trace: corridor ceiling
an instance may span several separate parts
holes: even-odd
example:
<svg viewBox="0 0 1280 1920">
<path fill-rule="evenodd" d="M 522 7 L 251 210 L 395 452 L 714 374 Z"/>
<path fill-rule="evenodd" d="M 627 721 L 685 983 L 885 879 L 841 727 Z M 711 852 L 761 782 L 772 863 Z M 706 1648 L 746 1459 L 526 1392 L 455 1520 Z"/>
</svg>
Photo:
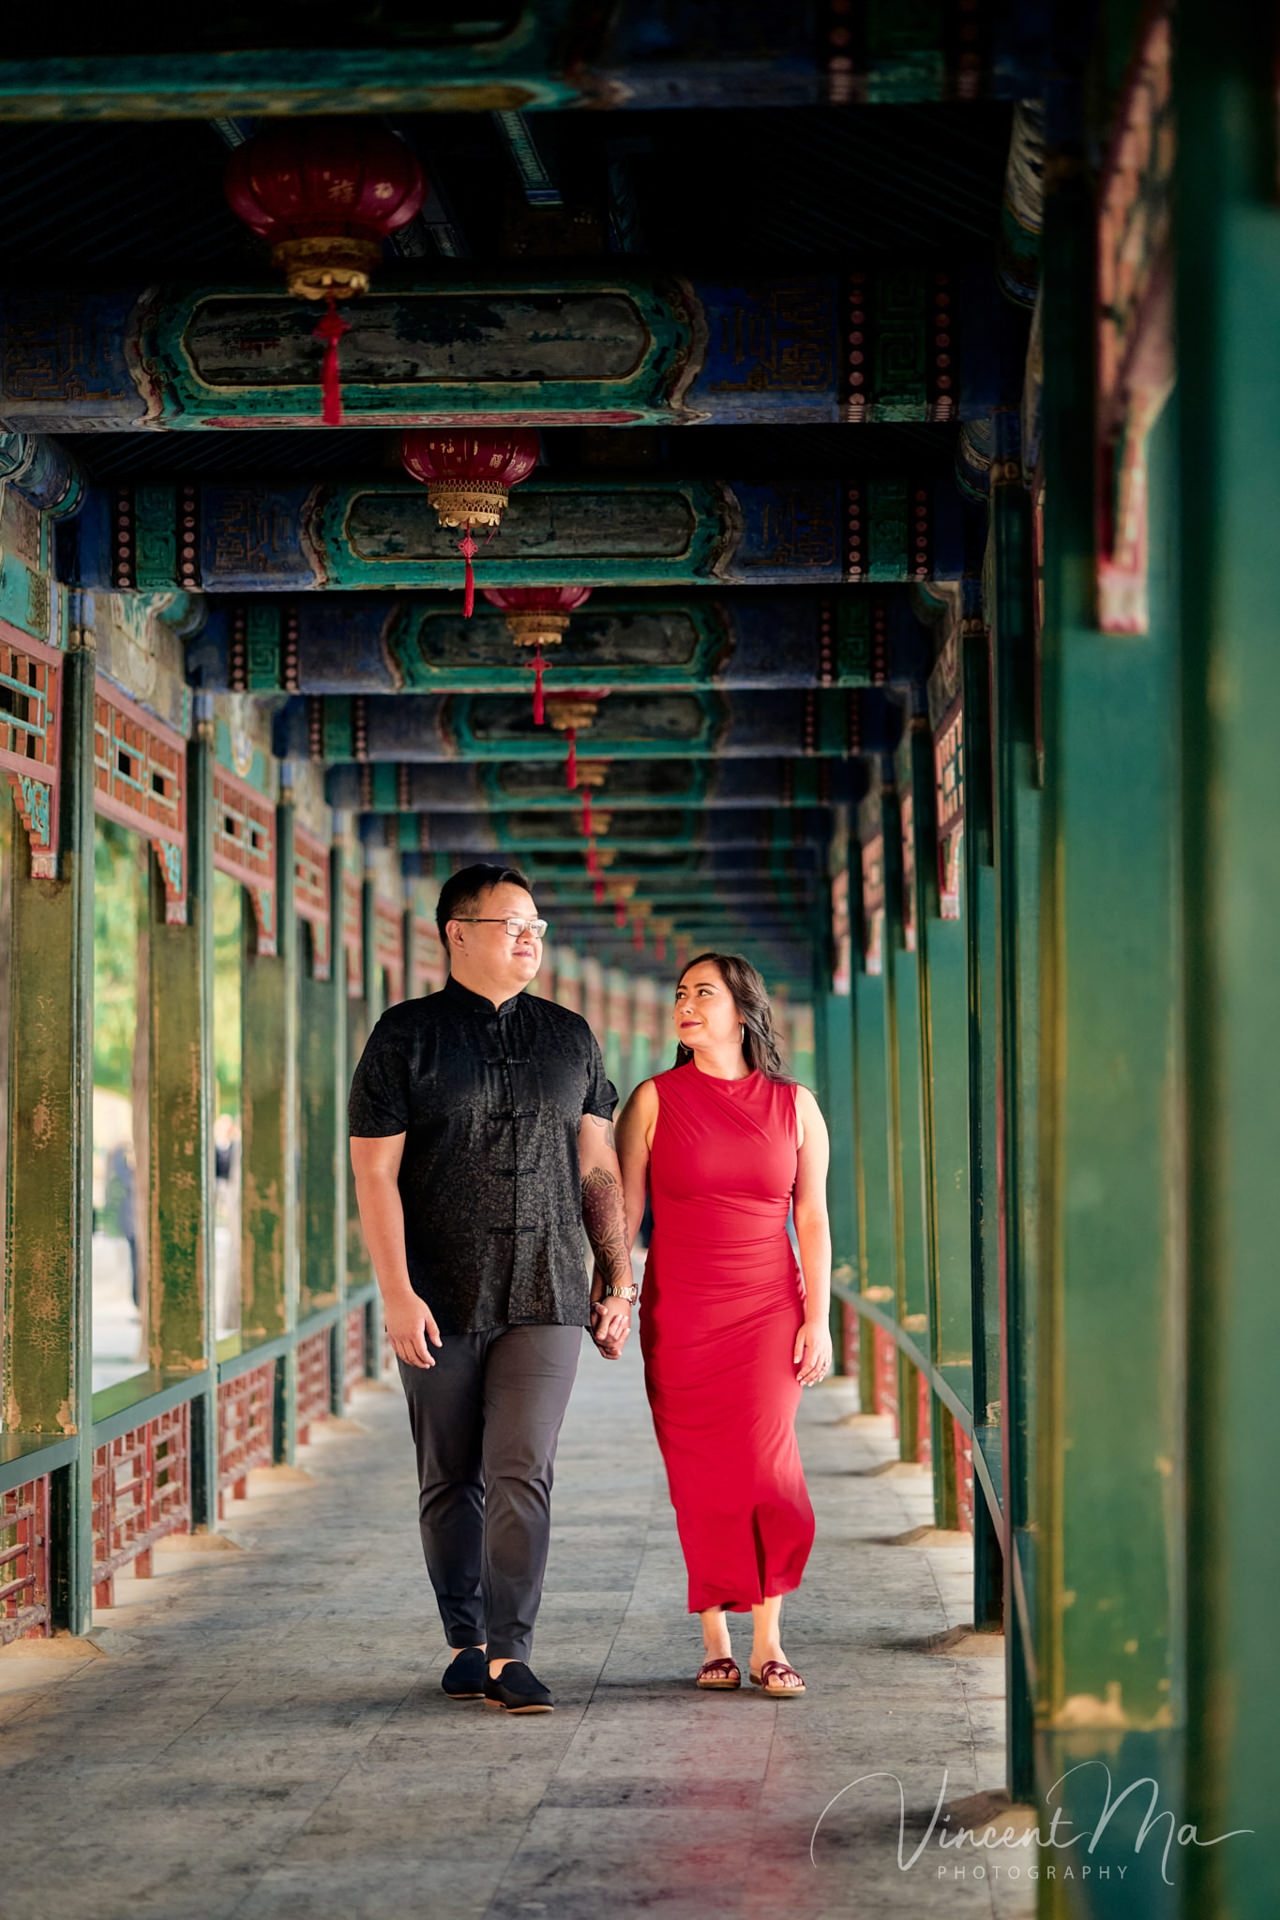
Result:
<svg viewBox="0 0 1280 1920">
<path fill-rule="evenodd" d="M 566 789 L 564 732 L 533 723 L 529 675 L 500 615 L 482 599 L 463 621 L 461 562 L 400 462 L 402 426 L 443 421 L 438 363 L 464 372 L 447 390 L 454 418 L 538 424 L 540 464 L 476 563 L 479 585 L 583 584 L 594 590 L 550 658 L 546 691 L 591 693 L 597 711 L 576 742 L 590 776 L 603 868 L 699 945 L 735 941 L 804 998 L 828 954 L 827 861 L 835 807 L 852 802 L 925 702 L 924 681 L 981 565 L 984 511 L 957 476 L 957 453 L 1018 381 L 1029 310 L 1009 293 L 1006 181 L 1017 78 L 985 76 L 977 98 L 938 98 L 942 82 L 902 82 L 893 101 L 834 103 L 831 83 L 798 88 L 785 48 L 735 88 L 733 63 L 671 55 L 673 108 L 584 111 L 559 79 L 561 111 L 490 111 L 477 81 L 473 108 L 424 112 L 392 108 L 385 122 L 416 151 L 430 187 L 421 213 L 387 244 L 371 296 L 346 308 L 343 425 L 321 425 L 311 312 L 287 298 L 266 247 L 233 215 L 222 190 L 228 154 L 261 124 L 250 111 L 184 118 L 162 100 L 146 118 L 112 118 L 110 87 L 77 105 L 40 90 L 57 66 L 34 18 L 0 66 L 0 422 L 57 441 L 88 484 L 85 508 L 59 529 L 59 569 L 88 590 L 128 584 L 199 592 L 203 616 L 188 642 L 188 678 L 202 689 L 246 688 L 274 706 L 276 752 L 326 760 L 329 800 L 360 814 L 362 833 L 401 848 L 407 871 L 440 873 L 469 858 L 510 857 L 530 871 L 548 917 L 614 964 L 652 964 L 593 902 L 578 795 Z M 123 581 L 112 569 L 116 530 L 185 511 L 198 519 L 200 568 Z M 53 335 L 146 370 L 148 408 L 127 380 L 31 378 L 32 338 Z M 543 321 L 564 349 L 554 375 L 494 374 L 495 339 L 537 364 Z M 365 38 L 384 47 L 413 42 L 404 8 L 376 7 Z M 131 50 L 102 46 L 98 68 L 128 95 Z M 642 313 L 653 378 L 622 365 Z M 342 111 L 368 111 L 389 89 L 361 94 L 354 82 L 335 92 Z M 791 8 L 749 10 L 776 39 Z M 269 13 L 280 46 L 298 23 L 287 5 Z M 251 361 L 285 369 L 265 398 Z"/>
</svg>

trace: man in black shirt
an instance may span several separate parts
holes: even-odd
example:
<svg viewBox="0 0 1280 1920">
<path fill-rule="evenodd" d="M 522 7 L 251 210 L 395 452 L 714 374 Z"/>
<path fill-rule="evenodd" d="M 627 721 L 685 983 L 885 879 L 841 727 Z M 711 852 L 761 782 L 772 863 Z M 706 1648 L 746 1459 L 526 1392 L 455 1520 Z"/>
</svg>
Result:
<svg viewBox="0 0 1280 1920">
<path fill-rule="evenodd" d="M 611 1120 L 617 1094 L 605 1075 L 598 1044 L 580 1015 L 523 991 L 539 970 L 544 930 L 524 876 L 514 869 L 479 864 L 451 877 L 441 892 L 436 919 L 451 965 L 443 991 L 389 1008 L 374 1028 L 354 1074 L 349 1101 L 351 1152 L 362 1225 L 381 1291 L 387 1334 L 399 1361 L 418 1458 L 421 1538 L 448 1643 L 457 1652 L 441 1683 L 453 1698 L 484 1697 L 514 1712 L 551 1710 L 551 1695 L 527 1667 L 547 1552 L 554 1453 L 586 1325 L 603 1355 L 616 1358 L 629 1331 L 631 1283 L 626 1222 Z M 594 1283 L 588 1282 L 580 1237 L 584 1224 L 597 1262 Z"/>
</svg>

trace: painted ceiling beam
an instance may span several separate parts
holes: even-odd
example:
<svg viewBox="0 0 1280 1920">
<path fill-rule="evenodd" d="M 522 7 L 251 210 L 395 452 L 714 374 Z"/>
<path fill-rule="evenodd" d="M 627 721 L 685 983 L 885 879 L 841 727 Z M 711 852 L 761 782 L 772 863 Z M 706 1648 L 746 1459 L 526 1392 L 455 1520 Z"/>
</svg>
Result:
<svg viewBox="0 0 1280 1920">
<path fill-rule="evenodd" d="M 964 576 L 964 502 L 950 474 L 752 484 L 703 479 L 629 479 L 529 480 L 514 488 L 500 528 L 480 547 L 479 584 L 497 586 L 566 585 L 660 587 L 712 584 L 805 586 L 957 580 Z M 260 485 L 116 486 L 91 490 L 79 517 L 59 527 L 59 575 L 85 588 L 238 594 L 301 593 L 333 588 L 391 591 L 462 588 L 457 531 L 440 529 L 422 486 L 406 480 L 270 488 Z"/>
<path fill-rule="evenodd" d="M 826 812 L 779 808 L 772 810 L 726 809 L 705 813 L 698 808 L 621 811 L 616 817 L 605 807 L 595 809 L 594 840 L 614 858 L 628 858 L 631 850 L 651 852 L 697 846 L 753 848 L 826 842 L 831 828 Z M 360 815 L 360 836 L 410 850 L 448 847 L 452 852 L 500 853 L 516 859 L 526 850 L 540 854 L 564 852 L 581 853 L 585 846 L 580 807 L 554 812 L 489 812 L 469 818 L 457 814 L 367 813 Z"/>
<path fill-rule="evenodd" d="M 529 699 L 516 696 L 407 694 L 365 699 L 325 695 L 289 698 L 274 718 L 274 750 L 278 758 L 371 763 L 533 759 L 566 761 L 566 735 L 532 722 Z M 599 700 L 592 725 L 578 733 L 577 751 L 586 758 L 784 757 L 844 753 L 857 726 L 857 693 L 831 689 L 726 695 L 709 692 L 607 694 Z M 371 798 L 364 809 L 380 810 Z"/>
<path fill-rule="evenodd" d="M 66 22 L 35 11 L 6 23 L 6 55 L 0 63 L 0 120 L 155 120 L 328 113 L 506 112 L 563 107 L 634 109 L 1019 99 L 1042 91 L 1046 16 L 1043 11 L 982 0 L 957 16 L 953 6 L 925 16 L 925 31 L 904 31 L 895 12 L 865 6 L 843 11 L 808 0 L 775 9 L 679 0 L 658 10 L 640 0 L 609 8 L 583 8 L 571 0 L 529 0 L 468 31 L 463 20 L 424 47 L 419 6 L 379 9 L 379 46 L 351 46 L 347 9 L 282 7 L 269 1 L 258 10 L 251 50 L 235 46 L 235 30 L 220 29 L 215 15 L 203 14 L 197 31 L 182 9 L 165 15 L 159 44 L 138 20 L 113 22 L 112 36 L 90 54 L 64 54 Z"/>
<path fill-rule="evenodd" d="M 77 513 L 83 504 L 86 488 L 84 477 L 75 459 L 55 441 L 34 434 L 11 430 L 0 424 L 0 486 L 12 487 L 34 506 L 55 519 L 65 519 Z"/>
<path fill-rule="evenodd" d="M 924 680 L 932 661 L 931 632 L 916 616 L 909 587 L 858 587 L 821 592 L 781 589 L 673 595 L 604 590 L 571 615 L 561 641 L 545 650 L 547 691 L 587 683 L 618 689 L 860 687 L 887 681 Z M 316 597 L 264 596 L 211 600 L 204 628 L 187 648 L 187 678 L 194 687 L 214 691 L 378 694 L 411 691 L 523 693 L 531 690 L 531 648 L 515 645 L 502 613 L 478 599 L 474 616 L 465 620 L 453 596 L 332 593 Z"/>
<path fill-rule="evenodd" d="M 410 282 L 383 274 L 373 292 L 343 308 L 350 327 L 341 347 L 343 422 L 353 427 L 765 424 L 952 420 L 982 417 L 998 402 L 1011 325 L 990 270 L 937 263 L 824 274 L 691 282 L 679 276 L 491 277 Z M 320 428 L 322 352 L 311 308 L 274 284 L 78 290 L 17 288 L 0 295 L 0 419 L 32 432 Z"/>
<path fill-rule="evenodd" d="M 854 770 L 848 761 L 753 758 L 749 760 L 665 759 L 655 761 L 594 759 L 587 744 L 580 755 L 579 766 L 588 770 L 595 802 L 616 811 L 658 804 L 721 808 L 825 805 L 855 801 Z M 489 807 L 562 808 L 567 804 L 563 768 L 547 761 L 506 760 L 467 764 L 419 763 L 331 764 L 325 776 L 327 801 L 336 808 L 390 813 L 431 811 L 470 814 Z"/>
</svg>

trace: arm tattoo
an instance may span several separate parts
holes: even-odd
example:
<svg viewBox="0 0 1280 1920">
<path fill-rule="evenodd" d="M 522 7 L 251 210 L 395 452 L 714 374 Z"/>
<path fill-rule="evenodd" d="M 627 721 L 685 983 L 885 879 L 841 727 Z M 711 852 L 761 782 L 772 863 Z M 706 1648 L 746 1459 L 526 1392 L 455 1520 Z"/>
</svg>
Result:
<svg viewBox="0 0 1280 1920">
<path fill-rule="evenodd" d="M 601 1168 L 591 1168 L 582 1179 L 582 1209 L 584 1224 L 597 1263 L 605 1279 L 619 1285 L 628 1283 L 631 1279 L 625 1205 L 621 1185 L 613 1173 Z"/>
<path fill-rule="evenodd" d="M 606 1145 L 611 1149 L 615 1149 L 615 1133 L 613 1121 L 607 1117 L 588 1114 L 583 1117 L 594 1126 L 603 1129 Z"/>
</svg>

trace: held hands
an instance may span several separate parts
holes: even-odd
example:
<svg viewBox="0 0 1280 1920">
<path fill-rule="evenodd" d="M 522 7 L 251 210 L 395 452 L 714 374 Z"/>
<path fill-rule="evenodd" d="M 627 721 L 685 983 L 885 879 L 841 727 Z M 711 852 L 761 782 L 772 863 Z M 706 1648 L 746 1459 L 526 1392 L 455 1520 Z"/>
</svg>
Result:
<svg viewBox="0 0 1280 1920">
<path fill-rule="evenodd" d="M 796 1337 L 794 1359 L 800 1384 L 804 1386 L 817 1383 L 829 1372 L 833 1363 L 833 1347 L 828 1321 L 824 1317 L 818 1321 L 806 1319 Z"/>
<path fill-rule="evenodd" d="M 436 1363 L 429 1350 L 428 1343 L 438 1348 L 442 1345 L 441 1335 L 430 1309 L 418 1295 L 410 1291 L 396 1297 L 394 1301 L 384 1303 L 384 1327 L 391 1345 L 398 1358 L 407 1364 L 421 1368 L 432 1368 Z"/>
<path fill-rule="evenodd" d="M 598 1266 L 594 1269 L 591 1296 L 591 1336 L 602 1356 L 607 1359 L 615 1359 L 619 1357 L 631 1330 L 631 1301 L 613 1296 L 603 1297 L 605 1278 Z"/>
</svg>

